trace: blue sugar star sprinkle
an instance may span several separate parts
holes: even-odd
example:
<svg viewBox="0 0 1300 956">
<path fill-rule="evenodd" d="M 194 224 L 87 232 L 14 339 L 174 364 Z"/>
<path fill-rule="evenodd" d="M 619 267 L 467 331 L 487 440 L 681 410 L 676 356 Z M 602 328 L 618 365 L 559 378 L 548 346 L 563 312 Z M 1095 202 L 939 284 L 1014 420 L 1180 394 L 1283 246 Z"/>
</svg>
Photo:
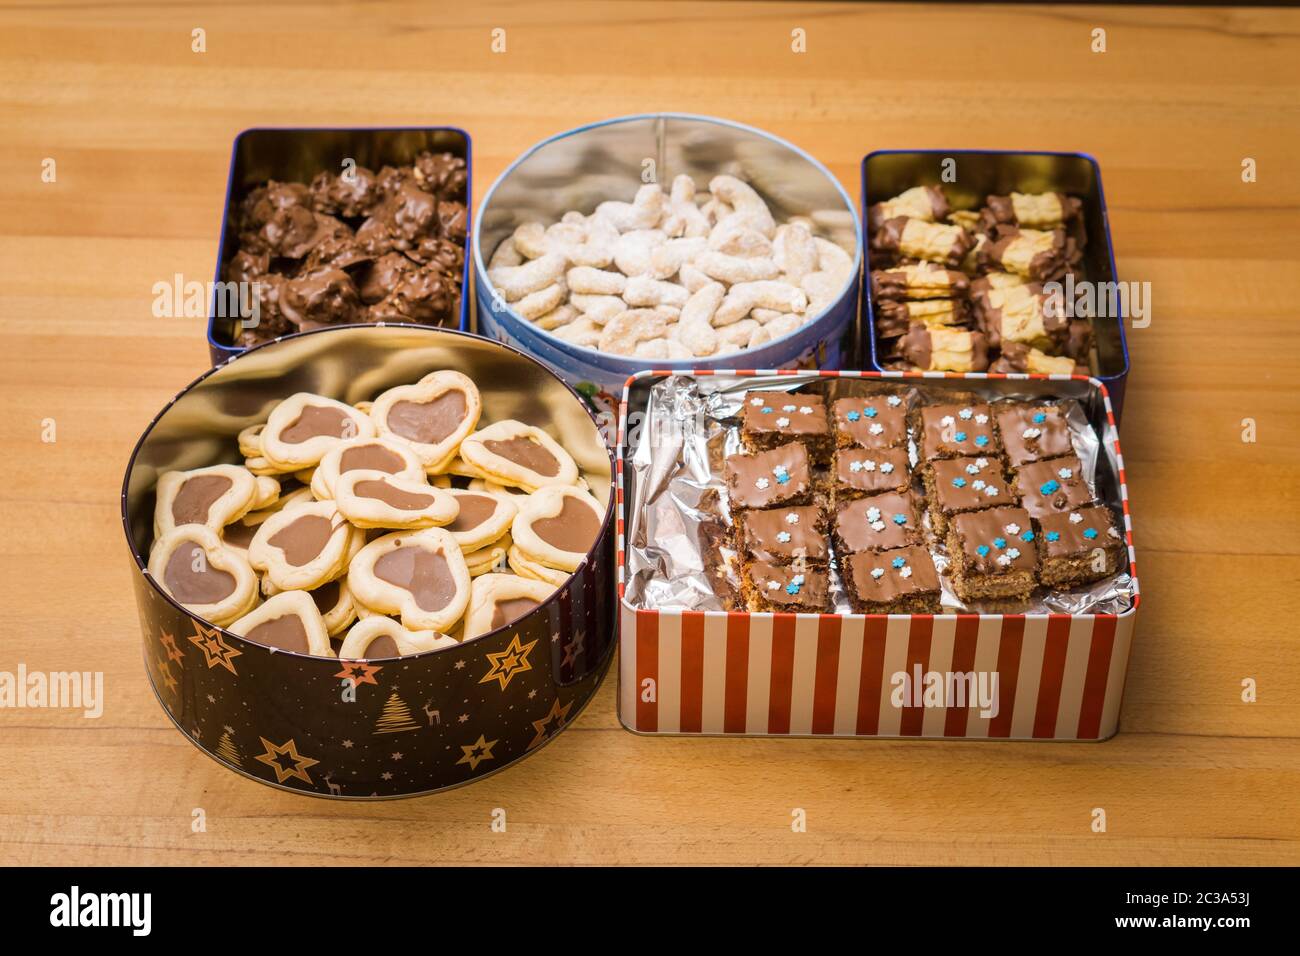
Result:
<svg viewBox="0 0 1300 956">
<path fill-rule="evenodd" d="M 990 548 L 986 545 L 980 544 L 976 549 L 977 553 L 982 557 L 987 556 L 990 552 Z"/>
<path fill-rule="evenodd" d="M 847 420 L 851 422 L 855 422 L 859 420 L 861 416 L 860 413 L 855 410 L 849 411 L 846 415 Z"/>
<path fill-rule="evenodd" d="M 954 440 L 958 442 L 964 442 L 967 437 L 966 433 L 963 431 L 958 431 L 954 436 Z"/>
<path fill-rule="evenodd" d="M 1001 549 L 1006 547 L 1006 540 L 999 536 L 993 540 L 994 547 Z"/>
<path fill-rule="evenodd" d="M 790 478 L 789 474 L 785 472 L 781 472 L 775 476 L 778 484 L 784 484 L 789 482 Z"/>
<path fill-rule="evenodd" d="M 875 418 L 878 414 L 877 409 L 873 406 L 869 406 L 865 408 L 863 413 L 869 418 Z"/>
<path fill-rule="evenodd" d="M 799 584 L 792 582 L 786 585 L 785 590 L 788 595 L 797 595 L 801 589 Z"/>
<path fill-rule="evenodd" d="M 1060 533 L 1056 531 L 1048 531 L 1045 536 L 1047 541 L 1052 542 L 1057 542 L 1060 538 Z"/>
<path fill-rule="evenodd" d="M 766 406 L 761 409 L 762 414 L 773 414 L 773 408 L 769 406 Z"/>
<path fill-rule="evenodd" d="M 895 557 L 891 562 L 893 567 L 897 569 L 901 568 L 906 564 L 905 560 L 901 557 Z"/>
<path fill-rule="evenodd" d="M 989 441 L 988 435 L 980 435 L 975 439 L 974 444 L 979 447 L 983 447 L 987 445 Z"/>
<path fill-rule="evenodd" d="M 1049 495 L 1054 493 L 1060 489 L 1060 484 L 1054 480 L 1049 480 L 1040 487 L 1040 493 L 1044 495 Z"/>
<path fill-rule="evenodd" d="M 1038 424 L 1042 424 L 1046 419 L 1046 414 L 1042 412 L 1037 412 L 1032 418 L 1033 423 Z"/>
<path fill-rule="evenodd" d="M 893 515 L 892 521 L 899 526 L 905 526 L 907 522 L 907 515 L 900 513 Z"/>
<path fill-rule="evenodd" d="M 1034 540 L 1035 536 L 1034 532 L 1031 530 L 1027 530 L 1020 535 L 1021 540 L 1025 542 L 1031 542 Z"/>
<path fill-rule="evenodd" d="M 1083 536 L 1088 539 L 1095 539 L 1098 535 L 1098 531 L 1094 528 L 1088 528 L 1083 532 Z"/>
<path fill-rule="evenodd" d="M 959 476 L 952 479 L 952 486 L 959 488 L 965 487 L 967 483 L 965 478 Z"/>
</svg>

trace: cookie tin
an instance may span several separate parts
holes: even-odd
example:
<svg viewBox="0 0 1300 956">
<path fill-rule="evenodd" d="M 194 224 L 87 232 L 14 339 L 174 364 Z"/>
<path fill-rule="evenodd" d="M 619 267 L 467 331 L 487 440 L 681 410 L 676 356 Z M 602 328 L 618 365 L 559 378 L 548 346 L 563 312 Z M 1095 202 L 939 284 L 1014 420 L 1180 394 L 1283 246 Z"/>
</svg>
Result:
<svg viewBox="0 0 1300 956">
<path fill-rule="evenodd" d="M 568 210 L 592 211 L 601 200 L 630 198 L 645 181 L 668 183 L 680 173 L 692 174 L 701 190 L 713 175 L 731 173 L 751 183 L 775 211 L 787 216 L 818 211 L 840 221 L 837 237 L 845 247 L 854 246 L 854 274 L 833 304 L 795 331 L 764 346 L 719 358 L 660 363 L 675 368 L 731 366 L 738 361 L 762 367 L 832 368 L 851 363 L 857 348 L 857 320 L 862 238 L 859 216 L 847 192 L 821 163 L 797 147 L 762 130 L 718 118 L 676 113 L 657 113 L 621 117 L 579 127 L 541 141 L 515 160 L 488 190 L 477 213 L 471 238 L 475 280 L 477 332 L 536 355 L 582 393 L 613 425 L 620 392 L 628 376 L 644 368 L 647 360 L 613 355 L 568 343 L 540 329 L 494 296 L 486 265 L 497 245 L 519 225 L 532 220 L 556 221 Z"/>
<path fill-rule="evenodd" d="M 404 325 L 336 327 L 292 335 L 258 347 L 205 373 L 173 399 L 148 426 L 131 455 L 122 490 L 122 520 L 131 559 L 147 675 L 164 710 L 186 738 L 225 766 L 261 783 L 312 795 L 350 799 L 383 798 L 424 794 L 471 782 L 529 756 L 574 720 L 595 692 L 612 658 L 615 609 L 613 459 L 593 420 L 576 394 L 541 364 L 509 347 L 458 331 Z M 546 601 L 514 623 L 452 648 L 387 660 L 352 662 L 268 649 L 197 618 L 167 596 L 146 571 L 157 478 L 162 472 L 238 460 L 235 436 L 243 426 L 263 420 L 276 401 L 303 389 L 354 403 L 440 368 L 458 369 L 473 378 L 480 387 L 485 418 L 515 418 L 541 426 L 572 453 L 597 499 L 609 498 L 597 543 L 579 569 Z"/>
<path fill-rule="evenodd" d="M 648 609 L 632 606 L 625 592 L 631 503 L 638 499 L 626 444 L 629 413 L 645 410 L 650 386 L 671 372 L 653 369 L 628 380 L 620 410 L 618 481 L 618 543 L 620 618 L 618 714 L 625 728 L 639 734 L 1098 741 L 1116 734 L 1139 596 L 1124 466 L 1107 386 L 1086 376 L 876 371 L 701 370 L 690 374 L 745 377 L 787 375 L 810 381 L 819 376 L 923 380 L 927 386 L 959 390 L 976 385 L 1011 394 L 1078 399 L 1101 442 L 1097 476 L 1099 496 L 1123 514 L 1132 600 L 1121 613 L 1071 614 L 807 614 Z M 917 688 L 932 673 L 997 688 L 996 707 L 950 696 L 937 704 L 899 691 L 901 673 Z"/>
<path fill-rule="evenodd" d="M 317 172 L 340 170 L 347 159 L 376 172 L 384 165 L 403 165 L 411 162 L 420 151 L 448 152 L 466 159 L 467 175 L 465 208 L 472 211 L 472 171 L 470 134 L 456 127 L 368 127 L 302 128 L 256 127 L 239 132 L 233 144 L 218 247 L 215 281 L 222 282 L 224 267 L 238 247 L 233 214 L 244 195 L 254 186 L 268 180 L 308 183 Z M 233 319 L 216 316 L 215 301 L 210 304 L 207 337 L 212 364 L 216 365 L 247 350 L 235 343 Z M 469 330 L 469 236 L 464 242 L 465 264 L 461 277 L 461 304 L 456 328 Z"/>
<path fill-rule="evenodd" d="M 862 213 L 865 218 L 867 208 L 916 185 L 941 185 L 956 209 L 978 208 L 989 194 L 1006 195 L 1013 191 L 1030 193 L 1058 191 L 1082 198 L 1087 237 L 1084 260 L 1087 280 L 1097 283 L 1119 282 L 1099 162 L 1092 156 L 1075 152 L 981 150 L 890 150 L 872 151 L 862 161 Z M 1122 299 L 1116 314 L 1092 319 L 1097 363 L 1095 375 L 1106 387 L 1118 422 L 1121 416 L 1125 387 L 1130 365 L 1124 323 L 1124 309 Z M 873 369 L 883 369 L 875 327 L 871 283 L 863 283 L 864 303 L 862 311 L 863 352 Z M 952 160 L 952 177 L 944 178 L 945 160 Z M 869 249 L 866 254 L 867 276 L 873 268 Z"/>
</svg>

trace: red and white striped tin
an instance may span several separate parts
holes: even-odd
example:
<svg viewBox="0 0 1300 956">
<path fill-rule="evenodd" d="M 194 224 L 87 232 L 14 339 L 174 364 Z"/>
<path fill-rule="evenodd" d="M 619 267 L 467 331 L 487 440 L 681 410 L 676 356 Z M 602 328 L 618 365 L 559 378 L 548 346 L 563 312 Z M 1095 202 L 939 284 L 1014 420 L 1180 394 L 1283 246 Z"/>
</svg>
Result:
<svg viewBox="0 0 1300 956">
<path fill-rule="evenodd" d="M 919 615 L 799 614 L 635 609 L 626 600 L 624 463 L 629 394 L 639 379 L 672 374 L 755 376 L 810 374 L 793 370 L 703 370 L 692 373 L 649 370 L 628 378 L 620 408 L 617 478 L 618 585 L 620 605 L 619 717 L 626 728 L 642 734 L 681 734 L 1055 740 L 1103 740 L 1116 734 L 1136 612 L 1140 601 L 1125 474 L 1112 410 L 1104 383 L 1086 376 L 954 373 L 822 371 L 816 375 L 873 378 L 960 378 L 974 380 L 1083 380 L 1100 390 L 1117 468 L 1133 591 L 1133 605 L 1121 614 Z"/>
</svg>

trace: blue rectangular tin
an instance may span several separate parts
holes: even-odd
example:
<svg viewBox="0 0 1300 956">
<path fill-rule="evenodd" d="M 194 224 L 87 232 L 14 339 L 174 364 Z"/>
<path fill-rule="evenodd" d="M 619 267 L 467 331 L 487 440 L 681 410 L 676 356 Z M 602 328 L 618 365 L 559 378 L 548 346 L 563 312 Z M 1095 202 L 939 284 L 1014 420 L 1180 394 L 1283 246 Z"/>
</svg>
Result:
<svg viewBox="0 0 1300 956">
<path fill-rule="evenodd" d="M 401 165 L 411 162 L 419 151 L 450 152 L 465 159 L 467 170 L 466 197 L 467 221 L 473 223 L 471 138 L 467 132 L 455 127 L 334 127 L 330 128 L 256 127 L 242 131 L 234 139 L 219 240 L 215 280 L 220 283 L 224 265 L 237 249 L 231 212 L 248 189 L 269 179 L 308 183 L 319 170 L 338 170 L 346 158 L 376 171 L 384 165 Z M 212 364 L 219 365 L 246 350 L 234 343 L 233 329 L 210 303 L 207 333 Z M 471 235 L 468 228 L 464 248 L 465 266 L 461 275 L 462 293 L 457 329 L 468 331 L 471 311 L 469 286 Z"/>
<path fill-rule="evenodd" d="M 1089 154 L 1069 152 L 953 149 L 899 150 L 873 150 L 862 161 L 861 220 L 866 223 L 868 207 L 918 185 L 941 185 L 955 208 L 979 208 L 988 194 L 1058 191 L 1082 198 L 1088 239 L 1085 251 L 1086 275 L 1091 282 L 1118 282 L 1108 216 L 1099 165 Z M 1121 415 L 1126 381 L 1130 368 L 1122 304 L 1120 314 L 1092 319 L 1098 362 L 1095 377 L 1106 384 L 1117 422 Z M 862 284 L 864 299 L 862 314 L 863 352 L 873 369 L 884 370 L 878 349 L 870 275 L 873 266 L 869 244 L 864 244 L 865 275 Z M 943 161 L 954 159 L 954 181 L 944 179 Z"/>
</svg>

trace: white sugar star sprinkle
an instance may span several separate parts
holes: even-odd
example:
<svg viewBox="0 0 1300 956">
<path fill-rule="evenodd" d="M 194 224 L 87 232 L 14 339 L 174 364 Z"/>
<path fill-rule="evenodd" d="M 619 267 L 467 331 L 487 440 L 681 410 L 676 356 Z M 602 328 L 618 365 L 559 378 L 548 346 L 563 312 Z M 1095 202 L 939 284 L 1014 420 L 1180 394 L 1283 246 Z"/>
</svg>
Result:
<svg viewBox="0 0 1300 956">
<path fill-rule="evenodd" d="M 899 575 L 904 578 L 910 578 L 912 574 L 912 568 L 909 566 L 905 566 L 899 570 Z"/>
<path fill-rule="evenodd" d="M 778 586 L 778 582 L 774 580 L 769 580 L 765 586 L 770 590 L 775 590 Z"/>
<path fill-rule="evenodd" d="M 1008 553 L 1004 553 L 997 558 L 997 564 L 1003 566 L 1007 566 L 1011 563 L 1011 559 Z"/>
<path fill-rule="evenodd" d="M 976 490 L 981 490 L 986 486 L 986 482 L 982 479 L 978 479 L 972 482 L 972 487 Z"/>
<path fill-rule="evenodd" d="M 782 417 L 777 419 L 776 423 L 779 428 L 783 428 L 788 427 L 790 423 L 789 419 L 785 417 Z"/>
<path fill-rule="evenodd" d="M 966 473 L 973 475 L 978 473 L 980 469 L 976 464 L 968 464 L 965 469 Z"/>
<path fill-rule="evenodd" d="M 886 526 L 883 521 L 878 520 L 871 523 L 871 528 L 877 532 L 883 532 Z"/>
<path fill-rule="evenodd" d="M 765 477 L 759 477 L 755 483 L 757 488 L 761 490 L 766 490 L 770 484 L 769 480 Z"/>
<path fill-rule="evenodd" d="M 791 540 L 791 536 L 789 532 L 782 531 L 777 534 L 777 538 L 778 542 L 783 543 L 787 543 Z"/>
<path fill-rule="evenodd" d="M 978 467 L 978 468 L 982 469 L 988 466 L 988 459 L 984 457 L 980 457 L 976 459 L 975 463 Z"/>
<path fill-rule="evenodd" d="M 869 428 L 869 433 L 873 435 L 878 435 L 883 433 L 884 429 L 883 425 L 874 422 Z"/>
<path fill-rule="evenodd" d="M 812 414 L 812 407 L 804 405 L 806 406 L 800 406 L 799 411 L 802 414 Z"/>
<path fill-rule="evenodd" d="M 799 523 L 799 517 L 797 513 L 791 512 L 784 517 L 787 524 L 794 525 Z"/>
<path fill-rule="evenodd" d="M 1076 512 L 1069 515 L 1069 519 L 1070 523 L 1074 524 L 1081 523 L 1083 520 L 1082 516 Z"/>
<path fill-rule="evenodd" d="M 1069 468 L 1062 468 L 1058 470 L 1058 476 L 1062 479 L 1069 479 L 1073 477 L 1073 470 Z"/>
<path fill-rule="evenodd" d="M 955 424 L 955 420 L 952 415 L 948 415 L 943 417 L 940 421 L 941 426 L 949 427 Z"/>
<path fill-rule="evenodd" d="M 875 568 L 871 570 L 871 575 L 874 579 L 878 579 L 883 576 L 884 572 L 883 568 Z"/>
<path fill-rule="evenodd" d="M 1016 548 L 1013 547 L 1006 550 L 1005 555 L 1013 560 L 1020 557 L 1021 552 Z"/>
<path fill-rule="evenodd" d="M 873 506 L 868 508 L 866 515 L 868 522 L 874 522 L 879 520 L 881 512 L 880 512 L 879 508 Z"/>
<path fill-rule="evenodd" d="M 803 574 L 796 574 L 792 579 L 792 583 L 797 585 L 801 585 L 805 582 L 805 578 Z"/>
<path fill-rule="evenodd" d="M 987 496 L 997 496 L 1000 492 L 998 487 L 994 485 L 986 485 L 984 492 Z"/>
<path fill-rule="evenodd" d="M 876 461 L 868 459 L 862 462 L 863 471 L 871 472 L 876 470 Z"/>
<path fill-rule="evenodd" d="M 797 407 L 791 404 L 782 406 L 782 410 L 786 412 L 794 412 Z"/>
<path fill-rule="evenodd" d="M 849 470 L 854 473 L 860 473 L 863 469 L 863 462 L 859 461 L 853 461 L 849 463 Z"/>
<path fill-rule="evenodd" d="M 763 405 L 763 400 L 757 397 L 750 400 L 750 405 L 755 407 L 759 407 Z"/>
<path fill-rule="evenodd" d="M 980 414 L 975 416 L 975 423 L 982 425 L 987 424 L 989 417 L 985 414 Z"/>
<path fill-rule="evenodd" d="M 1022 437 L 1029 439 L 1037 438 L 1041 435 L 1041 431 L 1039 428 L 1026 428 L 1022 433 Z"/>
<path fill-rule="evenodd" d="M 1119 539 L 1120 535 L 1115 527 L 1112 526 L 1108 528 L 1108 533 L 1111 537 Z"/>
<path fill-rule="evenodd" d="M 972 418 L 973 414 L 973 410 L 969 408 L 963 408 L 959 413 L 959 417 L 964 420 L 968 420 Z"/>
<path fill-rule="evenodd" d="M 894 464 L 887 462 L 881 464 L 879 469 L 881 473 L 885 473 L 886 474 L 894 472 Z"/>
<path fill-rule="evenodd" d="M 1005 525 L 1004 529 L 1006 533 L 1013 536 L 1019 534 L 1020 530 L 1020 526 L 1013 522 Z"/>
<path fill-rule="evenodd" d="M 896 407 L 901 405 L 901 399 L 897 396 L 892 395 L 887 398 L 887 403 L 892 407 Z"/>
</svg>

